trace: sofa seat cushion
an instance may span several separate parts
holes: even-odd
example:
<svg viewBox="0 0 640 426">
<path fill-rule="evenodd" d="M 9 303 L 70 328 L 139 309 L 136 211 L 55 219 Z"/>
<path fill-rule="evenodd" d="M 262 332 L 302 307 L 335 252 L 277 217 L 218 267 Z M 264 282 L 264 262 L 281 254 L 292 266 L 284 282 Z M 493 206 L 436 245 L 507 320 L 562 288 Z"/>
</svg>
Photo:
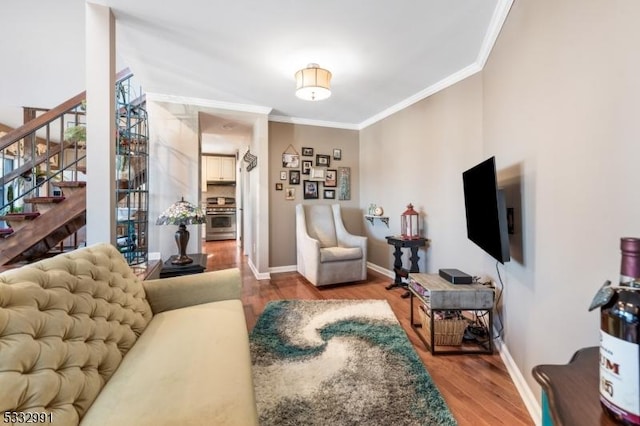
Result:
<svg viewBox="0 0 640 426">
<path fill-rule="evenodd" d="M 320 249 L 320 262 L 323 263 L 353 260 L 357 260 L 362 258 L 362 251 L 361 247 L 329 247 Z"/>
<path fill-rule="evenodd" d="M 163 312 L 154 316 L 144 332 L 122 362 L 82 420 L 81 425 L 244 425 L 258 424 L 253 388 L 248 336 L 242 305 L 239 299 L 209 303 Z"/>
</svg>

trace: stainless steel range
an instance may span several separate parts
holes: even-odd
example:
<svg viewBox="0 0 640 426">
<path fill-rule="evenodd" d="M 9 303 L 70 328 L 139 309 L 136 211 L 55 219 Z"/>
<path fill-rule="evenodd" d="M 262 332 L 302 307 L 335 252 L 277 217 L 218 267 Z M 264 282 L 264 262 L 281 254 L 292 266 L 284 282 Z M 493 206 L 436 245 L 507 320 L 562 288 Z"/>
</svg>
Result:
<svg viewBox="0 0 640 426">
<path fill-rule="evenodd" d="M 207 198 L 206 213 L 206 241 L 236 239 L 236 213 L 235 198 L 229 197 L 211 197 Z"/>
</svg>

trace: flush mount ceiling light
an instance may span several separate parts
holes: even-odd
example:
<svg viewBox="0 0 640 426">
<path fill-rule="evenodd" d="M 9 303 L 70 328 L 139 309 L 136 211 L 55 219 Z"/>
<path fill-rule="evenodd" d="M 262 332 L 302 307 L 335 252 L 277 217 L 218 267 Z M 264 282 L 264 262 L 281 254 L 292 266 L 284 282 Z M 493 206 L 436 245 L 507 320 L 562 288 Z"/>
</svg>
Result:
<svg viewBox="0 0 640 426">
<path fill-rule="evenodd" d="M 330 86 L 330 82 L 332 75 L 328 70 L 319 67 L 319 65 L 311 62 L 307 67 L 296 72 L 295 76 L 296 80 L 296 96 L 304 100 L 313 101 L 317 101 L 326 99 L 331 96 Z"/>
</svg>

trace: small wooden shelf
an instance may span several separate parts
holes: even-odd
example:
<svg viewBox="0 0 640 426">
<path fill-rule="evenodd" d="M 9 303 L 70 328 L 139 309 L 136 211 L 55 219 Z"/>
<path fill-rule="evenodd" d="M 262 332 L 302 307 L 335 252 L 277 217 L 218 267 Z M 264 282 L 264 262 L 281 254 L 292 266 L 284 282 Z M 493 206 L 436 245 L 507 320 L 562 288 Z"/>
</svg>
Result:
<svg viewBox="0 0 640 426">
<path fill-rule="evenodd" d="M 387 216 L 379 216 L 366 214 L 365 216 L 364 214 L 365 219 L 369 221 L 373 226 L 374 222 L 374 219 L 378 219 L 382 222 L 389 227 L 389 217 Z"/>
</svg>

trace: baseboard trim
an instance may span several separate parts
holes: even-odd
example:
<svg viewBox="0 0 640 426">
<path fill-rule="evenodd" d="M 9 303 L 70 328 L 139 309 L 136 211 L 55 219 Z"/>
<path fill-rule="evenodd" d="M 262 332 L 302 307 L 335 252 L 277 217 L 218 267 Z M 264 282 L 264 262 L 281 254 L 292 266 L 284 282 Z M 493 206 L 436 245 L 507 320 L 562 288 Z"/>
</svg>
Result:
<svg viewBox="0 0 640 426">
<path fill-rule="evenodd" d="M 395 278 L 395 276 L 394 272 L 385 268 L 383 268 L 378 265 L 371 263 L 372 262 L 367 262 L 367 268 L 379 273 L 390 278 Z"/>
<path fill-rule="evenodd" d="M 252 261 L 251 258 L 248 258 L 248 264 L 256 279 L 259 280 L 267 280 L 271 278 L 270 273 L 260 273 L 255 266 Z"/>
<path fill-rule="evenodd" d="M 541 407 L 538 401 L 515 362 L 511 356 L 507 346 L 499 337 L 495 342 L 495 345 L 506 368 L 532 419 L 537 426 L 541 426 L 542 412 Z"/>
<path fill-rule="evenodd" d="M 288 266 L 284 266 L 272 267 L 269 269 L 270 273 L 279 273 L 292 272 L 296 272 L 297 270 L 297 265 L 286 265 Z"/>
</svg>

